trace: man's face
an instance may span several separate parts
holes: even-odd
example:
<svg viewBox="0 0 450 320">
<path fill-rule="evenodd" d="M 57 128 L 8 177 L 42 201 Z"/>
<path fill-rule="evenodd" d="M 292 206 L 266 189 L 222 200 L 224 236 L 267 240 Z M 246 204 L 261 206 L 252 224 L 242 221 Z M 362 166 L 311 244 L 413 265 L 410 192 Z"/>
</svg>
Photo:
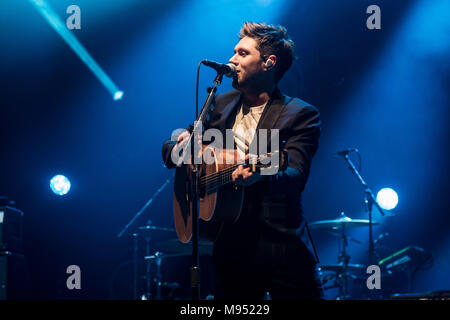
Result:
<svg viewBox="0 0 450 320">
<path fill-rule="evenodd" d="M 255 39 L 248 37 L 244 37 L 239 41 L 234 50 L 234 56 L 228 61 L 236 65 L 237 75 L 233 80 L 232 84 L 234 88 L 243 91 L 250 89 L 257 88 L 259 83 L 264 79 L 264 63 L 260 53 L 257 47 L 257 43 Z"/>
</svg>

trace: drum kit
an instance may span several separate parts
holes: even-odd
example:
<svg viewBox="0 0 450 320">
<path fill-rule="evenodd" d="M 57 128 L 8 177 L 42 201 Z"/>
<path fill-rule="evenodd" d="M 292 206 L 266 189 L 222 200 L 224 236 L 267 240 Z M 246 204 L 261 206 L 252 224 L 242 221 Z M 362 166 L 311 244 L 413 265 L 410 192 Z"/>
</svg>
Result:
<svg viewBox="0 0 450 320">
<path fill-rule="evenodd" d="M 172 237 L 176 235 L 176 229 L 154 226 L 151 221 L 147 221 L 147 225 L 137 227 L 133 234 L 133 272 L 134 276 L 133 283 L 133 299 L 146 300 L 159 300 L 174 299 L 173 292 L 182 286 L 176 281 L 169 282 L 164 279 L 163 264 L 172 258 L 185 257 L 192 254 L 192 247 L 191 243 L 183 243 L 176 238 Z M 212 243 L 208 241 L 199 241 L 199 256 L 212 255 Z"/>
<path fill-rule="evenodd" d="M 347 234 L 349 229 L 367 227 L 371 224 L 376 225 L 379 223 L 363 219 L 353 219 L 347 216 L 342 212 L 337 219 L 317 221 L 309 224 L 310 229 L 315 230 L 323 230 L 335 236 L 339 237 L 339 248 L 337 264 L 325 265 L 319 266 L 319 274 L 324 290 L 338 288 L 338 294 L 336 298 L 338 300 L 354 299 L 356 297 L 350 291 L 350 283 L 353 282 L 366 284 L 367 277 L 366 270 L 366 266 L 359 264 L 350 264 L 350 256 L 347 250 L 349 240 L 361 244 L 362 242 L 351 237 Z"/>
<path fill-rule="evenodd" d="M 332 297 L 337 300 L 360 299 L 392 299 L 396 296 L 397 292 L 409 292 L 413 291 L 413 282 L 416 272 L 421 268 L 432 263 L 432 255 L 422 248 L 411 245 L 397 251 L 379 245 L 379 241 L 388 235 L 388 233 L 381 234 L 373 243 L 370 247 L 377 252 L 376 256 L 378 261 L 370 263 L 380 267 L 380 282 L 383 283 L 382 290 L 370 290 L 367 286 L 367 280 L 371 276 L 371 272 L 367 273 L 368 265 L 360 264 L 350 264 L 350 257 L 347 250 L 349 240 L 359 244 L 365 243 L 352 238 L 348 234 L 349 229 L 368 227 L 371 225 L 378 225 L 379 223 L 367 220 L 357 219 L 352 219 L 342 213 L 337 219 L 317 221 L 309 224 L 309 227 L 313 230 L 321 230 L 326 231 L 339 238 L 339 246 L 337 264 L 325 265 L 320 265 L 318 269 L 323 288 L 325 292 L 330 289 L 338 289 L 337 296 Z M 388 252 L 388 256 L 382 256 Z M 369 263 L 371 256 L 369 255 Z"/>
<path fill-rule="evenodd" d="M 318 266 L 319 275 L 327 299 L 346 300 L 353 299 L 381 299 L 390 298 L 387 294 L 395 293 L 399 286 L 394 287 L 389 293 L 386 289 L 386 281 L 393 278 L 400 279 L 399 275 L 406 273 L 409 279 L 401 280 L 409 286 L 405 290 L 411 291 L 412 279 L 414 271 L 429 259 L 428 254 L 421 248 L 414 246 L 409 246 L 388 256 L 376 263 L 380 267 L 382 274 L 384 291 L 370 290 L 366 287 L 366 282 L 370 274 L 366 273 L 368 265 L 350 263 L 350 256 L 348 252 L 349 241 L 360 244 L 367 244 L 350 236 L 349 231 L 358 228 L 367 228 L 370 224 L 378 226 L 378 222 L 361 219 L 353 219 L 347 216 L 342 212 L 338 218 L 330 220 L 321 220 L 307 224 L 312 231 L 324 231 L 331 234 L 339 239 L 339 246 L 336 264 L 322 264 Z M 146 226 L 137 227 L 133 235 L 134 243 L 132 264 L 134 269 L 133 299 L 151 300 L 174 299 L 174 290 L 178 295 L 183 290 L 183 286 L 176 280 L 171 282 L 165 279 L 163 269 L 174 263 L 178 269 L 181 260 L 171 258 L 192 256 L 192 243 L 183 243 L 176 238 L 176 229 L 153 226 L 149 220 Z M 208 241 L 199 241 L 199 256 L 212 256 L 212 243 Z M 332 289 L 337 289 L 337 294 L 333 295 Z"/>
<path fill-rule="evenodd" d="M 151 299 L 168 299 L 167 294 L 163 294 L 168 288 L 173 290 L 180 287 L 180 284 L 176 282 L 168 282 L 163 280 L 162 262 L 168 258 L 187 256 L 192 254 L 192 245 L 180 242 L 178 238 L 154 242 L 166 235 L 175 235 L 175 229 L 159 227 L 152 225 L 150 220 L 147 225 L 139 227 L 133 236 L 135 238 L 134 257 L 135 272 L 134 295 L 136 299 L 150 300 Z M 334 235 L 339 237 L 340 241 L 337 264 L 323 265 L 319 266 L 319 272 L 323 285 L 324 290 L 338 288 L 339 291 L 337 299 L 341 300 L 354 298 L 350 291 L 350 283 L 359 280 L 364 280 L 364 284 L 367 277 L 366 273 L 366 267 L 361 264 L 350 264 L 350 257 L 347 250 L 349 240 L 358 243 L 363 243 L 347 235 L 349 229 L 365 227 L 369 226 L 369 221 L 362 219 L 352 219 L 343 213 L 336 219 L 317 221 L 309 224 L 310 230 L 324 230 Z M 199 255 L 212 255 L 212 243 L 208 241 L 199 241 Z M 144 272 L 138 270 L 138 266 L 142 260 L 142 255 L 137 254 L 144 249 Z M 139 239 L 144 239 L 145 243 L 144 248 L 138 248 Z M 377 222 L 372 222 L 373 225 L 377 225 Z M 145 284 L 140 283 L 143 279 Z"/>
</svg>

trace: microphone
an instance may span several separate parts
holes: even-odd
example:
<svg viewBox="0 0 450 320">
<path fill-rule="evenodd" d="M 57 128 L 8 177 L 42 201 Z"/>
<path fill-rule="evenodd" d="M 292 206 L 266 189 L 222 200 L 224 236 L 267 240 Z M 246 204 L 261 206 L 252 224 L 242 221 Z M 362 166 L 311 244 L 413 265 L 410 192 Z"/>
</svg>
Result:
<svg viewBox="0 0 450 320">
<path fill-rule="evenodd" d="M 336 154 L 340 156 L 344 156 L 350 153 L 355 152 L 359 152 L 359 150 L 355 148 L 348 148 L 350 149 L 343 150 L 336 153 Z"/>
<path fill-rule="evenodd" d="M 223 64 L 208 60 L 206 60 L 206 59 L 202 61 L 202 65 L 203 64 L 214 69 L 219 73 L 223 74 L 228 77 L 233 78 L 236 74 L 236 67 L 235 65 L 230 63 L 228 64 Z"/>
</svg>

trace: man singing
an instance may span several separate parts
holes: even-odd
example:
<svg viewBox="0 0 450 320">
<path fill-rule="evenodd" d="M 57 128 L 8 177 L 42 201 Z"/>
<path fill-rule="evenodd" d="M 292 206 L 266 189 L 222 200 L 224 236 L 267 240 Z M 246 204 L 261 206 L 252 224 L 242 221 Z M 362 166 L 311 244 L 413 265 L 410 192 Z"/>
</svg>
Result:
<svg viewBox="0 0 450 320">
<path fill-rule="evenodd" d="M 301 194 L 307 182 L 312 159 L 317 150 L 320 133 L 320 119 L 318 109 L 301 100 L 283 95 L 276 86 L 295 59 L 295 46 L 284 27 L 259 23 L 245 22 L 240 31 L 240 39 L 229 62 L 236 66 L 236 75 L 233 80 L 235 90 L 216 96 L 213 109 L 204 129 L 213 128 L 220 130 L 224 136 L 227 129 L 233 130 L 236 149 L 243 154 L 248 154 L 252 140 L 257 138 L 259 129 L 271 130 L 278 129 L 279 143 L 288 153 L 288 167 L 274 175 L 264 175 L 251 171 L 250 167 L 239 166 L 232 174 L 233 183 L 244 186 L 244 199 L 239 219 L 234 223 L 224 225 L 214 242 L 213 258 L 215 269 L 215 300 L 240 299 L 262 299 L 268 291 L 273 300 L 293 299 L 321 299 L 323 294 L 316 270 L 316 259 L 303 240 L 306 234 L 301 201 Z M 181 146 L 189 134 L 181 134 L 176 143 L 167 140 L 163 147 L 163 159 L 169 169 L 175 166 L 171 159 L 172 148 Z M 255 131 L 254 135 L 242 134 Z"/>
</svg>

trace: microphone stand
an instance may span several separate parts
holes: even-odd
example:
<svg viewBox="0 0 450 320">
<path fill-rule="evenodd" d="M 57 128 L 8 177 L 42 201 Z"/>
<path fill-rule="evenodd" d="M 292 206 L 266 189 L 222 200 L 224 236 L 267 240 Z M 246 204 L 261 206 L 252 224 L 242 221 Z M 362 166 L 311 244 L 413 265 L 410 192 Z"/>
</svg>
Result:
<svg viewBox="0 0 450 320">
<path fill-rule="evenodd" d="M 199 235 L 199 223 L 198 200 L 199 196 L 198 181 L 198 175 L 200 168 L 200 164 L 195 161 L 196 157 L 194 145 L 192 142 L 193 136 L 197 144 L 197 137 L 194 136 L 198 133 L 202 133 L 202 127 L 210 110 L 211 104 L 212 104 L 217 87 L 221 84 L 223 77 L 223 73 L 218 72 L 214 80 L 214 85 L 212 88 L 208 88 L 208 94 L 201 111 L 194 124 L 193 130 L 187 142 L 187 144 L 191 146 L 191 159 L 194 159 L 192 166 L 190 184 L 191 182 L 191 193 L 190 198 L 192 201 L 192 255 L 191 282 L 193 300 L 200 301 L 200 272 L 198 247 Z"/>
<path fill-rule="evenodd" d="M 372 207 L 374 203 L 380 213 L 384 216 L 385 214 L 380 206 L 376 200 L 373 193 L 356 168 L 350 159 L 348 153 L 344 154 L 344 158 L 353 174 L 355 175 L 359 182 L 362 186 L 364 190 L 365 197 L 364 198 L 365 205 L 365 209 L 369 217 L 369 263 L 371 266 L 374 262 L 374 247 L 373 236 L 372 213 Z"/>
</svg>

